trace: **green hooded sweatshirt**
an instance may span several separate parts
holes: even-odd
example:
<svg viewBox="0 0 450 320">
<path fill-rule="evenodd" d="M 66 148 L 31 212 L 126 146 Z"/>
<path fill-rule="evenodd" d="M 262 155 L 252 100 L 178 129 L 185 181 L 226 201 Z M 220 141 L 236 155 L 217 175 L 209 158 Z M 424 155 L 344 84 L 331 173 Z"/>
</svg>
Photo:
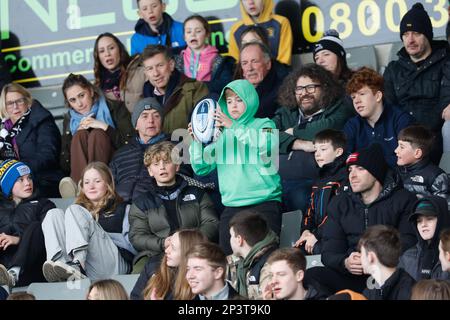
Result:
<svg viewBox="0 0 450 320">
<path fill-rule="evenodd" d="M 220 192 L 222 197 L 222 202 L 225 206 L 238 207 L 257 204 L 267 201 L 281 201 L 281 189 L 280 178 L 278 174 L 278 132 L 273 121 L 267 118 L 262 119 L 254 117 L 259 107 L 259 100 L 258 95 L 252 84 L 245 80 L 235 80 L 227 85 L 223 90 L 218 102 L 221 109 L 233 122 L 230 128 L 224 128 L 217 141 L 205 147 L 200 142 L 194 141 L 190 147 L 191 165 L 196 174 L 205 175 L 217 168 Z M 246 106 L 246 110 L 237 120 L 233 120 L 228 112 L 225 94 L 226 89 L 230 89 L 242 99 Z"/>
</svg>

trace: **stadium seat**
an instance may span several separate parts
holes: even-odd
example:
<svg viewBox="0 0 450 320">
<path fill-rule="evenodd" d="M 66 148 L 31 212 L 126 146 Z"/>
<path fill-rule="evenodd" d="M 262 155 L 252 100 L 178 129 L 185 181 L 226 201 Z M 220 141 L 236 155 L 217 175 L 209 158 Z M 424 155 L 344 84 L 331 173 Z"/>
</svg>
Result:
<svg viewBox="0 0 450 320">
<path fill-rule="evenodd" d="M 76 198 L 49 198 L 49 200 L 53 202 L 56 206 L 56 207 L 65 211 L 68 207 L 69 206 L 74 203 L 75 199 Z"/>
<path fill-rule="evenodd" d="M 403 43 L 401 41 L 397 42 L 393 42 L 390 50 L 388 63 L 392 61 L 394 61 L 398 60 L 398 56 L 397 54 L 399 50 L 403 47 Z"/>
<path fill-rule="evenodd" d="M 321 261 L 321 255 L 308 255 L 310 256 L 306 256 L 307 264 L 307 269 L 314 267 L 323 266 L 322 262 Z"/>
<path fill-rule="evenodd" d="M 135 285 L 140 275 L 141 274 L 125 274 L 121 275 L 115 275 L 111 276 L 111 279 L 118 281 L 122 284 L 126 291 L 129 297 L 131 293 L 131 292 Z"/>
<path fill-rule="evenodd" d="M 444 152 L 442 155 L 439 165 L 439 167 L 443 170 L 448 174 L 450 173 L 450 152 Z"/>
<path fill-rule="evenodd" d="M 91 282 L 88 278 L 82 280 L 62 282 L 48 283 L 33 283 L 28 286 L 27 292 L 33 294 L 37 300 L 85 300 L 87 295 L 88 290 Z"/>
<path fill-rule="evenodd" d="M 282 214 L 282 223 L 280 237 L 280 248 L 287 247 L 292 247 L 299 238 L 300 236 L 300 231 L 302 216 L 302 212 L 300 209 L 295 211 L 287 212 Z"/>
<path fill-rule="evenodd" d="M 61 86 L 52 86 L 50 87 L 44 87 L 30 88 L 29 90 L 33 98 L 39 101 L 46 109 L 50 111 L 55 119 L 57 125 L 61 133 L 62 132 L 62 128 L 64 113 L 68 111 L 65 107 L 64 98 L 61 88 Z"/>
<path fill-rule="evenodd" d="M 377 62 L 377 58 L 375 52 L 375 48 L 372 46 L 365 46 L 361 47 L 350 48 L 346 49 L 347 54 L 346 59 L 347 57 L 347 63 L 350 69 L 358 69 L 359 67 L 366 66 L 378 71 Z"/>
</svg>

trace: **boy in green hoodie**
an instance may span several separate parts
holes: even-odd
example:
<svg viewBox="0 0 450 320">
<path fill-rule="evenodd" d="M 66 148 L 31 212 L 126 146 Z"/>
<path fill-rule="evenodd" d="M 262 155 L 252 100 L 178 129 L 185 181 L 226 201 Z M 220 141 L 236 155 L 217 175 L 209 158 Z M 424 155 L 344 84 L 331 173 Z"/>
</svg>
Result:
<svg viewBox="0 0 450 320">
<path fill-rule="evenodd" d="M 223 90 L 218 102 L 220 107 L 215 112 L 216 126 L 223 130 L 217 141 L 207 146 L 203 145 L 194 139 L 189 149 L 192 168 L 197 175 L 205 175 L 217 168 L 220 193 L 225 209 L 220 217 L 219 236 L 220 245 L 226 254 L 231 254 L 231 249 L 229 243 L 229 222 L 232 217 L 241 211 L 247 209 L 252 209 L 262 214 L 267 220 L 272 230 L 279 234 L 281 225 L 281 185 L 278 173 L 278 134 L 274 122 L 267 118 L 254 118 L 259 106 L 258 94 L 252 85 L 246 80 L 235 80 L 227 85 Z M 189 129 L 192 136 L 191 125 Z"/>
</svg>

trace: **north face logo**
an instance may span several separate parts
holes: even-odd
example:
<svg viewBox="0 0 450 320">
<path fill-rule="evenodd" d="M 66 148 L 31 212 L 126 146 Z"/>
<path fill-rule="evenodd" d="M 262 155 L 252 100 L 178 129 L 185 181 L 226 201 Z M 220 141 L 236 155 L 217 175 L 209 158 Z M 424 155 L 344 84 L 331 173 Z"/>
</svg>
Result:
<svg viewBox="0 0 450 320">
<path fill-rule="evenodd" d="M 424 180 L 423 176 L 417 176 L 419 175 L 411 177 L 411 180 L 414 182 L 423 183 L 424 181 Z"/>
<path fill-rule="evenodd" d="M 183 201 L 189 201 L 196 200 L 196 198 L 194 194 L 187 194 L 187 196 L 186 194 L 182 200 Z"/>
</svg>

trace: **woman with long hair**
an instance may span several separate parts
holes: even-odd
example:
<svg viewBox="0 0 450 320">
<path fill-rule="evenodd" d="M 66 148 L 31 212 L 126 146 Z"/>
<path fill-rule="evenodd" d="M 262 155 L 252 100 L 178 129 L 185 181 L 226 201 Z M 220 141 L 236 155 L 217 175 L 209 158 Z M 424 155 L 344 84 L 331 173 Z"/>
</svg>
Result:
<svg viewBox="0 0 450 320">
<path fill-rule="evenodd" d="M 125 80 L 126 70 L 131 60 L 129 55 L 123 43 L 114 35 L 108 32 L 99 35 L 95 41 L 94 50 L 94 74 L 95 80 L 94 84 L 103 91 L 106 98 L 113 100 L 122 100 L 121 95 L 121 91 L 125 85 Z"/>
<path fill-rule="evenodd" d="M 111 172 L 107 165 L 101 162 L 92 162 L 83 170 L 80 188 L 80 193 L 77 198 L 74 205 L 69 206 L 65 213 L 60 209 L 50 210 L 42 224 L 45 240 L 47 255 L 47 260 L 43 266 L 43 272 L 45 277 L 49 282 L 83 278 L 87 276 L 92 280 L 103 279 L 116 274 L 127 274 L 130 270 L 133 257 L 136 252 L 128 240 L 128 232 L 129 228 L 128 219 L 129 205 L 123 202 L 115 190 L 115 186 Z"/>
<path fill-rule="evenodd" d="M 81 177 L 81 173 L 88 163 L 93 161 L 110 162 L 113 152 L 125 144 L 134 133 L 131 123 L 131 117 L 123 103 L 106 99 L 101 92 L 82 75 L 70 74 L 64 81 L 62 88 L 66 104 L 69 110 L 64 116 L 62 140 L 61 167 L 67 175 L 70 171 L 70 176 L 60 181 L 60 192 L 63 197 L 74 197 L 77 191 L 76 186 Z"/>
<path fill-rule="evenodd" d="M 143 293 L 144 300 L 157 300 L 161 299 L 170 300 L 190 300 L 195 296 L 191 291 L 190 287 L 186 279 L 186 256 L 188 251 L 195 245 L 209 240 L 199 231 L 192 229 L 185 229 L 177 232 L 172 235 L 169 240 L 169 245 L 165 248 L 165 253 L 160 264 L 159 268 L 148 281 Z"/>
</svg>

